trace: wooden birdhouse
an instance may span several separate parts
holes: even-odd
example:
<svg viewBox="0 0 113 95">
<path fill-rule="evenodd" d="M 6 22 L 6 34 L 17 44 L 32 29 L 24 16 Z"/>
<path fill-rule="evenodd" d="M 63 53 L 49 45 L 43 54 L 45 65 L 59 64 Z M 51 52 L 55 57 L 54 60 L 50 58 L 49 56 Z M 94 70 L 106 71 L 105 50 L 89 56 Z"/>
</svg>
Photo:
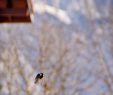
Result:
<svg viewBox="0 0 113 95">
<path fill-rule="evenodd" d="M 32 6 L 31 5 L 31 1 L 29 0 L 0 0 L 0 23 L 5 22 L 31 22 L 30 15 L 31 10 Z"/>
</svg>

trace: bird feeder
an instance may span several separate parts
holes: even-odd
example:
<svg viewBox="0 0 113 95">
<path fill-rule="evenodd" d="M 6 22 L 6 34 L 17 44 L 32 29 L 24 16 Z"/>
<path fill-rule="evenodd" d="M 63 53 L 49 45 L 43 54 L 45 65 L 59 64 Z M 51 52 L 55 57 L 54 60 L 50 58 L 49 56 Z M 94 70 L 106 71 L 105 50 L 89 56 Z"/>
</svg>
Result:
<svg viewBox="0 0 113 95">
<path fill-rule="evenodd" d="M 30 5 L 32 5 L 30 0 L 0 0 L 0 23 L 5 22 L 31 22 L 30 15 L 32 8 L 32 6 Z"/>
</svg>

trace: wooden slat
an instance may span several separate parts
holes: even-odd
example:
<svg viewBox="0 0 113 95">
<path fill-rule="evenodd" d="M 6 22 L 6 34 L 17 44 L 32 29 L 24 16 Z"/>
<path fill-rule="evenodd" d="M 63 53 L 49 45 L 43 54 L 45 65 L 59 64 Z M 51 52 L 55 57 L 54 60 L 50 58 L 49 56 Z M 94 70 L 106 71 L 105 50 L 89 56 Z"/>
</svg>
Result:
<svg viewBox="0 0 113 95">
<path fill-rule="evenodd" d="M 6 0 L 0 0 L 0 8 L 6 8 L 7 7 L 7 3 Z"/>
<path fill-rule="evenodd" d="M 23 15 L 27 16 L 28 14 L 27 10 L 25 9 L 0 9 L 0 15 L 5 16 L 23 16 Z"/>
<path fill-rule="evenodd" d="M 14 22 L 31 22 L 30 17 L 28 16 L 23 16 L 17 17 L 19 16 L 14 17 L 13 15 L 12 20 Z"/>
<path fill-rule="evenodd" d="M 6 16 L 0 16 L 0 22 L 4 22 L 9 21 L 9 18 Z"/>
<path fill-rule="evenodd" d="M 7 22 L 31 22 L 31 20 L 29 16 L 18 16 L 20 17 L 16 16 L 11 17 L 5 16 L 0 16 L 0 23 Z"/>
<path fill-rule="evenodd" d="M 12 0 L 12 7 L 15 8 L 24 8 L 22 9 L 26 8 L 27 9 L 28 8 L 27 1 L 28 0 Z"/>
</svg>

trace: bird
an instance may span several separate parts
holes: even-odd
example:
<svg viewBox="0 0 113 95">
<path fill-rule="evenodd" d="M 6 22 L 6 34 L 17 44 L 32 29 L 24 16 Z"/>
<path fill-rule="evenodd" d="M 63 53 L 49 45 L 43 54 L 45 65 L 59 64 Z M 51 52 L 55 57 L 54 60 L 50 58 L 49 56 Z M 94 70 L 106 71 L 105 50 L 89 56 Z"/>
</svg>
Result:
<svg viewBox="0 0 113 95">
<path fill-rule="evenodd" d="M 42 73 L 38 73 L 35 78 L 35 83 L 34 81 L 35 84 L 44 77 L 44 74 Z"/>
</svg>

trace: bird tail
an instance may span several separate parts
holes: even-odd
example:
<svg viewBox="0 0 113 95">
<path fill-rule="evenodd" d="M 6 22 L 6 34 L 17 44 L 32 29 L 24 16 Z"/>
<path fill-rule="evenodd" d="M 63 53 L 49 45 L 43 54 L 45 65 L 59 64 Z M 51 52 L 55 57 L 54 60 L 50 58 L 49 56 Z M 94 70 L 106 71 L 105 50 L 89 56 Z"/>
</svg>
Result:
<svg viewBox="0 0 113 95">
<path fill-rule="evenodd" d="M 36 79 L 34 83 L 36 84 L 38 81 L 38 79 Z"/>
</svg>

